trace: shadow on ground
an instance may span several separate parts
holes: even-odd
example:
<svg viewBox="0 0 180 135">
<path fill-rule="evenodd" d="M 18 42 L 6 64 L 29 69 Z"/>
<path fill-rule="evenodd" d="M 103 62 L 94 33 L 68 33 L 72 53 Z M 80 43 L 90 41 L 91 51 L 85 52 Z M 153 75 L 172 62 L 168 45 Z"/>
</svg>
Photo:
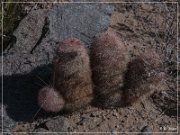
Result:
<svg viewBox="0 0 180 135">
<path fill-rule="evenodd" d="M 38 110 L 40 109 L 37 103 L 37 98 L 38 90 L 46 84 L 43 82 L 49 83 L 50 81 L 50 77 L 52 66 L 52 65 L 48 64 L 50 65 L 45 65 L 38 67 L 30 72 L 29 74 L 16 74 L 9 76 L 4 75 L 3 78 L 3 104 L 8 107 L 6 108 L 7 114 L 9 117 L 16 121 L 28 121 L 33 120 L 34 117 Z M 39 113 L 42 113 L 41 109 Z"/>
</svg>

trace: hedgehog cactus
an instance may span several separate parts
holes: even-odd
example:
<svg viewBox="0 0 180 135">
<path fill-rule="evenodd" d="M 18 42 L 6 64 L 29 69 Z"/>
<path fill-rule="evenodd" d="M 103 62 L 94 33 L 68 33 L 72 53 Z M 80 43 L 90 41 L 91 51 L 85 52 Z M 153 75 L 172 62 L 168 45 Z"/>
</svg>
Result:
<svg viewBox="0 0 180 135">
<path fill-rule="evenodd" d="M 57 50 L 56 55 L 54 58 L 53 64 L 54 68 L 53 71 L 54 73 L 52 77 L 55 88 L 48 91 L 45 90 L 48 88 L 44 88 L 40 91 L 39 96 L 39 103 L 41 107 L 45 110 L 53 112 L 63 109 L 63 110 L 71 112 L 86 106 L 91 100 L 92 98 L 92 91 L 91 72 L 90 68 L 89 57 L 87 51 L 83 43 L 79 40 L 75 38 L 69 38 L 60 44 Z M 42 105 L 42 102 L 46 99 L 48 103 L 47 105 Z M 64 106 L 59 107 L 59 102 L 63 102 Z M 54 95 L 54 99 L 52 101 L 52 99 Z"/>
<path fill-rule="evenodd" d="M 39 91 L 38 102 L 38 103 L 42 109 L 43 108 L 45 111 L 50 112 L 59 112 L 64 106 L 64 100 L 62 96 L 54 89 L 48 86 L 47 86 L 43 88 Z"/>
<path fill-rule="evenodd" d="M 126 71 L 128 61 L 128 53 L 125 47 L 120 38 L 119 39 L 115 32 L 105 32 L 96 36 L 94 43 L 92 44 L 91 51 L 91 65 L 93 73 L 93 79 L 95 86 L 94 91 L 95 99 L 95 103 L 97 104 L 99 103 L 101 107 L 105 107 L 106 108 L 118 106 L 122 104 L 122 91 L 121 89 L 123 85 L 124 72 Z"/>
<path fill-rule="evenodd" d="M 55 88 L 59 91 L 60 91 L 66 101 L 65 110 L 69 111 L 84 107 L 85 106 L 91 101 L 92 97 L 92 91 L 91 72 L 89 60 L 89 56 L 85 47 L 83 43 L 79 40 L 75 38 L 70 38 L 66 40 L 58 47 L 57 54 L 54 60 L 54 64 L 55 82 Z"/>
<path fill-rule="evenodd" d="M 140 53 L 137 57 L 128 64 L 128 68 L 126 73 L 125 80 L 124 92 L 125 100 L 127 104 L 131 104 L 143 97 L 146 98 L 153 94 L 156 90 L 157 92 L 166 89 L 165 74 L 163 70 L 163 66 L 162 59 L 159 55 L 159 54 L 154 51 L 156 50 L 151 49 L 147 49 L 144 53 Z"/>
</svg>

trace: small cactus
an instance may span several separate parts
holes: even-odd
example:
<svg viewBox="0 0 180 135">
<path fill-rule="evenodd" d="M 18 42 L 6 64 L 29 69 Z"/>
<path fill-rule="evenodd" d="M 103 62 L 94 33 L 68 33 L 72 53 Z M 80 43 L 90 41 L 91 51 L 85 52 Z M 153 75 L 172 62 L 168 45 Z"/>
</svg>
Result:
<svg viewBox="0 0 180 135">
<path fill-rule="evenodd" d="M 91 64 L 93 75 L 93 79 L 95 86 L 94 90 L 95 100 L 96 106 L 98 103 L 102 107 L 108 108 L 111 107 L 115 106 L 119 106 L 121 105 L 122 97 L 122 92 L 121 88 L 123 85 L 124 72 L 126 71 L 128 61 L 128 53 L 125 46 L 124 45 L 120 38 L 113 32 L 103 32 L 105 33 L 98 34 L 95 39 L 95 40 L 92 45 L 91 50 Z"/>
<path fill-rule="evenodd" d="M 41 88 L 43 89 L 40 89 L 38 96 L 38 102 L 39 106 L 45 110 L 45 111 L 50 112 L 59 112 L 64 106 L 64 100 L 60 94 L 54 89 L 48 86 L 45 87 Z"/>
<path fill-rule="evenodd" d="M 64 42 L 60 44 L 53 62 L 54 68 L 54 85 L 57 91 L 59 91 L 62 95 L 65 100 L 65 105 L 63 110 L 70 111 L 70 112 L 83 107 L 85 106 L 91 101 L 92 97 L 92 90 L 91 71 L 90 67 L 89 56 L 87 50 L 84 45 L 79 39 L 73 38 L 69 38 L 64 41 Z"/>
<path fill-rule="evenodd" d="M 140 53 L 137 57 L 130 62 L 129 61 L 128 67 L 125 78 L 125 83 L 124 90 L 125 100 L 127 104 L 131 104 L 143 97 L 146 98 L 153 94 L 156 91 L 160 91 L 165 89 L 166 87 L 165 76 L 166 76 L 163 70 L 163 63 L 161 59 L 162 59 L 159 55 L 159 54 L 154 51 L 156 50 L 151 49 L 147 49 L 144 53 Z"/>
</svg>

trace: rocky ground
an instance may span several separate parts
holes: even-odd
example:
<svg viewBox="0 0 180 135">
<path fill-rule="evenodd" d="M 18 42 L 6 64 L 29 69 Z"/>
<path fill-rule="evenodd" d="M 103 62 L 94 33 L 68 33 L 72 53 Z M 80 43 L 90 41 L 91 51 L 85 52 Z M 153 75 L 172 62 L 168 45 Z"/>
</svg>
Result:
<svg viewBox="0 0 180 135">
<path fill-rule="evenodd" d="M 13 33 L 14 38 L 3 53 L 3 66 L 4 70 L 3 75 L 4 85 L 3 94 L 4 96 L 3 101 L 3 131 L 12 134 L 17 134 L 21 132 L 25 132 L 29 134 L 40 132 L 82 132 L 80 134 L 84 134 L 83 132 L 91 132 L 91 134 L 97 134 L 97 132 L 107 132 L 114 135 L 118 132 L 129 135 L 130 133 L 146 135 L 142 132 L 174 132 L 169 134 L 176 134 L 177 130 L 177 100 L 177 87 L 176 83 L 177 79 L 177 54 L 179 54 L 177 51 L 177 7 L 176 3 L 166 4 L 159 3 L 153 4 L 142 4 L 122 3 L 120 4 L 98 4 L 84 5 L 74 4 L 72 9 L 66 4 L 61 5 L 53 4 L 49 5 L 37 4 L 24 5 L 27 11 L 27 15 L 23 18 Z M 78 36 L 82 40 L 90 47 L 94 35 L 107 29 L 114 30 L 120 34 L 125 45 L 130 46 L 129 52 L 133 52 L 139 49 L 145 49 L 150 46 L 154 48 L 161 54 L 165 55 L 165 70 L 168 75 L 167 81 L 168 87 L 167 89 L 158 94 L 154 94 L 152 97 L 145 101 L 143 99 L 132 106 L 114 109 L 101 109 L 90 106 L 72 114 L 64 114 L 61 112 L 57 114 L 49 114 L 40 109 L 37 104 L 37 95 L 38 89 L 45 85 L 49 82 L 49 78 L 52 68 L 51 62 L 54 55 L 54 51 L 57 46 L 57 42 L 66 38 L 69 34 Z M 70 23 L 68 17 L 73 19 Z M 66 14 L 67 10 L 70 12 Z"/>
</svg>

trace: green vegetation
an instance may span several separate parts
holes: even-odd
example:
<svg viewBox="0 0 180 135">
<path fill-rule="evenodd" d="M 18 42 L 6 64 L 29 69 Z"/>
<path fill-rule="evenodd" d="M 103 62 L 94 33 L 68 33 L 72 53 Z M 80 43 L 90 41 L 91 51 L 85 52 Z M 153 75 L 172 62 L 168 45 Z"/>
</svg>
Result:
<svg viewBox="0 0 180 135">
<path fill-rule="evenodd" d="M 0 11 L 1 19 L 0 23 L 2 27 L 2 15 L 3 15 L 3 48 L 5 49 L 9 43 L 9 42 L 12 37 L 12 33 L 13 31 L 16 27 L 21 18 L 22 14 L 22 11 L 21 4 L 17 3 L 3 3 L 3 14 L 2 12 L 2 2 L 1 5 L 1 9 Z M 2 28 L 1 26 L 0 29 L 0 35 L 2 38 Z M 5 2 L 12 2 L 12 0 L 5 0 Z M 2 49 L 2 44 L 1 47 Z M 2 39 L 1 40 L 2 42 Z"/>
</svg>

